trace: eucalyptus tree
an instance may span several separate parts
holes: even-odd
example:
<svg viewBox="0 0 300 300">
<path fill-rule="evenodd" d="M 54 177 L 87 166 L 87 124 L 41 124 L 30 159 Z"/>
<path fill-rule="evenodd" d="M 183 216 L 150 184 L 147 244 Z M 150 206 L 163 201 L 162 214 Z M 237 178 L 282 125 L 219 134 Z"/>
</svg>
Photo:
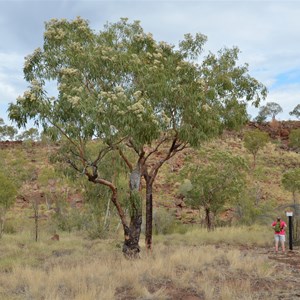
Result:
<svg viewBox="0 0 300 300">
<path fill-rule="evenodd" d="M 256 164 L 256 160 L 259 149 L 260 150 L 265 147 L 268 142 L 269 142 L 269 138 L 268 133 L 261 131 L 258 129 L 254 130 L 245 132 L 244 139 L 244 145 L 247 150 L 253 155 L 253 169 L 255 168 Z"/>
<path fill-rule="evenodd" d="M 214 228 L 214 218 L 217 214 L 223 208 L 225 203 L 231 203 L 238 202 L 246 186 L 246 177 L 247 165 L 243 158 L 231 154 L 227 152 L 217 151 L 206 156 L 206 163 L 201 162 L 196 164 L 192 164 L 187 166 L 184 172 L 187 176 L 186 180 L 180 188 L 181 193 L 186 197 L 187 203 L 196 209 L 204 209 L 207 229 L 210 230 Z"/>
<path fill-rule="evenodd" d="M 164 42 L 157 42 L 151 34 L 144 32 L 138 21 L 130 23 L 125 18 L 116 23 L 105 25 L 103 30 L 97 33 L 91 30 L 87 21 L 78 18 L 72 21 L 62 20 L 52 20 L 46 24 L 44 47 L 36 49 L 33 54 L 26 58 L 24 70 L 25 78 L 30 84 L 30 88 L 9 109 L 10 118 L 23 126 L 30 117 L 43 126 L 45 131 L 54 128 L 68 141 L 71 148 L 69 152 L 77 155 L 78 161 L 71 160 L 72 165 L 87 176 L 90 181 L 106 185 L 110 188 L 124 228 L 125 238 L 124 249 L 134 249 L 139 252 L 138 242 L 142 220 L 140 190 L 141 178 L 146 180 L 146 246 L 151 249 L 152 239 L 152 191 L 154 182 L 162 165 L 177 153 L 189 146 L 197 146 L 203 141 L 219 135 L 226 128 L 237 128 L 247 121 L 247 104 L 259 105 L 261 99 L 266 97 L 266 88 L 248 74 L 248 65 L 238 66 L 238 48 L 222 49 L 216 55 L 211 53 L 203 56 L 203 47 L 207 38 L 201 34 L 193 36 L 187 34 L 177 47 Z M 102 178 L 98 168 L 99 162 L 106 158 L 106 152 L 117 150 L 130 170 L 131 223 L 127 225 L 124 212 L 117 198 L 117 188 L 112 182 Z M 102 145 L 96 158 L 90 159 L 85 144 L 93 138 L 101 139 Z M 52 97 L 46 94 L 46 80 L 56 81 L 59 93 L 57 97 Z"/>
<path fill-rule="evenodd" d="M 291 112 L 288 113 L 293 116 L 294 116 L 299 119 L 300 119 L 300 104 L 297 104 Z"/>
<path fill-rule="evenodd" d="M 270 116 L 272 119 L 274 121 L 277 115 L 283 111 L 282 107 L 277 103 L 275 102 L 269 102 L 264 106 L 262 106 L 260 107 L 258 117 L 257 115 L 256 120 L 261 121 L 265 121 L 268 116 Z"/>
<path fill-rule="evenodd" d="M 20 134 L 18 135 L 18 139 L 21 140 L 25 140 L 29 141 L 27 140 L 35 141 L 39 140 L 40 136 L 39 132 L 37 128 L 28 128 L 30 129 L 26 130 Z"/>
<path fill-rule="evenodd" d="M 7 125 L 5 124 L 3 119 L 1 117 L 0 119 L 0 141 L 7 139 L 13 140 L 18 131 L 17 130 L 17 129 L 12 126 Z"/>
<path fill-rule="evenodd" d="M 293 198 L 293 203 L 295 206 L 296 202 L 296 193 L 300 191 L 300 168 L 297 168 L 288 170 L 283 174 L 282 179 L 282 184 L 286 190 L 292 192 Z"/>
</svg>

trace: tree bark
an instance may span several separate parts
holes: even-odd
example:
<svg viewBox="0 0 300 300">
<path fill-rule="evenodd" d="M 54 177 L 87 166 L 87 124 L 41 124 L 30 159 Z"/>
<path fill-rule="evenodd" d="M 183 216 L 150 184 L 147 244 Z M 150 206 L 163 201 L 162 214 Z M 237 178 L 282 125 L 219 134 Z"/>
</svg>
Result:
<svg viewBox="0 0 300 300">
<path fill-rule="evenodd" d="M 148 181 L 146 181 L 146 222 L 145 239 L 146 249 L 148 250 L 152 250 L 152 231 L 153 211 L 153 201 L 152 184 Z"/>
<path fill-rule="evenodd" d="M 123 246 L 123 252 L 126 258 L 130 259 L 134 259 L 139 258 L 140 249 L 139 242 L 140 237 L 142 220 L 142 216 L 138 214 L 136 215 L 131 217 L 130 224 L 130 226 L 125 226 L 124 231 L 125 236 L 125 240 Z"/>
<path fill-rule="evenodd" d="M 212 213 L 210 209 L 211 208 L 205 208 L 205 217 L 207 228 L 208 231 L 212 231 L 214 228 L 214 226 L 212 218 Z"/>
<path fill-rule="evenodd" d="M 142 202 L 141 198 L 139 194 L 141 175 L 139 163 L 136 168 L 131 172 L 130 177 L 130 210 L 129 208 L 130 214 L 130 226 L 124 226 L 125 240 L 123 246 L 123 252 L 126 258 L 133 259 L 138 258 L 140 250 L 139 242 L 141 230 L 142 220 Z"/>
</svg>

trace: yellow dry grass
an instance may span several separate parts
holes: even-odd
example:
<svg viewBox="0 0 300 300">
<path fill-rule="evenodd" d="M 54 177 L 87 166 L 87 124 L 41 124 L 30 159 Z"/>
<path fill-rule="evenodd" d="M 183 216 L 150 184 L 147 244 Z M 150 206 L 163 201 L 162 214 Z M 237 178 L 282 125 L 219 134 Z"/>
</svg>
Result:
<svg viewBox="0 0 300 300">
<path fill-rule="evenodd" d="M 27 234 L 11 235 L 5 235 L 1 241 L 0 250 L 0 299 L 43 299 L 48 300 L 57 299 L 76 299 L 80 300 L 111 299 L 182 299 L 189 294 L 200 299 L 259 299 L 264 291 L 253 288 L 256 281 L 270 281 L 276 275 L 273 264 L 264 255 L 256 255 L 255 251 L 242 251 L 236 246 L 245 242 L 250 248 L 255 236 L 259 244 L 263 247 L 264 232 L 252 229 L 242 228 L 229 228 L 208 233 L 202 230 L 193 230 L 184 235 L 172 235 L 155 238 L 153 253 L 146 253 L 142 244 L 143 251 L 140 260 L 126 260 L 121 253 L 121 249 L 116 247 L 117 242 L 113 240 L 99 241 L 91 241 L 74 234 L 63 234 L 59 242 L 43 240 L 36 243 L 28 238 Z M 273 289 L 268 289 L 268 297 L 272 295 Z"/>
</svg>

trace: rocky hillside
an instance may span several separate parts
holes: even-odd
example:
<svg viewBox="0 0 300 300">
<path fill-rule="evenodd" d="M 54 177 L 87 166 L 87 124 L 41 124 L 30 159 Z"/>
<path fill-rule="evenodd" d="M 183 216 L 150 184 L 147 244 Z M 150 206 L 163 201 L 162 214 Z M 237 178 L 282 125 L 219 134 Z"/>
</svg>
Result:
<svg viewBox="0 0 300 300">
<path fill-rule="evenodd" d="M 275 121 L 258 124 L 260 123 L 251 122 L 245 127 L 248 129 L 258 129 L 262 131 L 267 132 L 272 139 L 275 140 L 280 140 L 282 143 L 282 147 L 286 149 L 288 149 L 289 136 L 290 132 L 294 129 L 300 129 L 300 121 L 281 121 L 281 122 L 274 120 Z"/>
<path fill-rule="evenodd" d="M 300 157 L 296 152 L 289 148 L 289 134 L 292 129 L 300 128 L 300 121 L 287 121 L 279 122 L 276 121 L 268 123 L 261 124 L 250 122 L 241 133 L 226 132 L 220 141 L 217 142 L 217 147 L 221 147 L 235 152 L 250 159 L 247 152 L 243 147 L 242 143 L 243 133 L 246 130 L 258 129 L 267 132 L 276 146 L 271 146 L 261 154 L 261 159 L 260 172 L 267 173 L 268 171 L 270 175 L 261 175 L 261 181 L 257 183 L 259 191 L 259 200 L 264 201 L 273 200 L 280 204 L 286 203 L 290 197 L 289 193 L 281 188 L 281 174 L 287 168 L 300 166 Z M 165 165 L 161 170 L 156 181 L 154 188 L 154 204 L 156 208 L 163 207 L 172 212 L 176 217 L 184 223 L 199 222 L 198 212 L 193 211 L 187 207 L 182 197 L 178 192 L 178 187 L 180 183 L 180 172 L 185 162 L 187 156 L 193 156 L 196 150 L 187 149 L 171 159 Z M 0 142 L 0 149 L 4 151 L 12 151 L 12 157 L 20 154 L 13 154 L 22 151 L 24 158 L 24 168 L 28 168 L 28 178 L 20 190 L 17 202 L 17 209 L 21 209 L 27 207 L 34 201 L 40 203 L 45 203 L 45 186 L 43 190 L 39 185 L 37 179 L 41 171 L 45 168 L 49 168 L 48 158 L 50 154 L 55 148 L 44 145 L 40 143 L 23 143 L 19 141 L 15 142 Z M 74 189 L 68 189 L 67 201 L 74 207 L 80 207 L 83 199 L 78 190 Z M 230 218 L 232 214 L 231 208 L 224 212 L 226 218 Z M 55 183 L 49 181 L 49 187 L 52 191 L 56 188 Z M 65 193 L 67 188 L 61 187 L 58 193 Z M 159 158 L 159 151 L 156 158 Z M 277 169 L 272 169 L 276 166 Z"/>
</svg>

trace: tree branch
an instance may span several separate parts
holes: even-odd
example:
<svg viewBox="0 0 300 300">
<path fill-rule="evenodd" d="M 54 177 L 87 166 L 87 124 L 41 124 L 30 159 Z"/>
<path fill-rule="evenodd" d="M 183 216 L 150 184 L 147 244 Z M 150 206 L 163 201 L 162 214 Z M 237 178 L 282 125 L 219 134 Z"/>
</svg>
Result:
<svg viewBox="0 0 300 300">
<path fill-rule="evenodd" d="M 117 147 L 119 153 L 121 157 L 124 161 L 128 167 L 130 171 L 131 173 L 133 169 L 133 168 L 132 164 L 130 162 L 127 157 L 126 157 L 124 153 L 120 148 L 119 146 L 118 149 Z"/>
</svg>

